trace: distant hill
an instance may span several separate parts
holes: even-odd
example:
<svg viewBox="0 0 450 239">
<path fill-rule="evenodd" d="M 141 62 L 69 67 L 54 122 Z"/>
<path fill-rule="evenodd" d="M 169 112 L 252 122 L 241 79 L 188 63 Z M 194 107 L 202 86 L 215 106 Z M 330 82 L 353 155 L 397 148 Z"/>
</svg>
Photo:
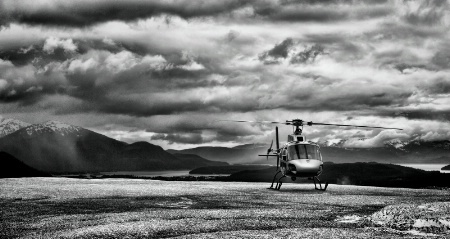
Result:
<svg viewBox="0 0 450 239">
<path fill-rule="evenodd" d="M 194 167 L 198 167 L 199 165 L 203 165 L 199 167 L 217 167 L 228 166 L 229 164 L 225 162 L 213 161 L 208 160 L 204 158 L 194 154 L 186 154 L 174 153 L 173 155 L 179 159 L 186 160 L 190 162 L 193 168 Z"/>
<path fill-rule="evenodd" d="M 228 166 L 212 166 L 196 168 L 196 169 L 190 171 L 189 174 L 204 174 L 208 175 L 215 174 L 231 174 L 246 170 L 258 170 L 267 168 L 270 166 L 254 165 L 230 165 Z"/>
<path fill-rule="evenodd" d="M 220 161 L 227 162 L 233 164 L 238 164 L 242 163 L 251 164 L 263 164 L 272 163 L 269 161 L 267 161 L 265 157 L 259 157 L 258 154 L 265 154 L 269 145 L 256 145 L 249 147 L 249 144 L 244 146 L 238 146 L 234 148 L 222 147 L 199 147 L 190 149 L 180 150 L 168 150 L 168 152 L 175 153 L 190 154 L 194 154 L 215 161 Z"/>
<path fill-rule="evenodd" d="M 387 144 L 383 147 L 367 148 L 347 148 L 340 144 L 329 146 L 321 145 L 321 152 L 325 162 L 345 163 L 364 162 L 397 163 L 423 163 L 446 164 L 450 164 L 450 141 L 445 140 L 443 141 L 434 141 L 430 142 L 420 141 L 403 142 L 401 145 L 395 144 Z M 266 162 L 266 158 L 257 156 L 260 154 L 265 154 L 269 145 L 257 144 L 255 145 L 243 145 L 232 148 L 222 147 L 203 147 L 181 150 L 170 150 L 170 152 L 195 154 L 208 159 L 216 161 L 222 161 L 231 163 L 258 164 L 270 163 L 275 164 L 274 158 L 270 158 Z"/>
<path fill-rule="evenodd" d="M 441 170 L 449 170 L 450 172 L 450 165 L 449 165 L 442 167 Z"/>
<path fill-rule="evenodd" d="M 328 163 L 324 165 L 324 172 L 319 178 L 323 181 L 335 184 L 345 184 L 371 186 L 402 187 L 417 188 L 433 186 L 444 187 L 450 187 L 450 174 L 445 174 L 437 172 L 432 172 L 391 164 L 385 164 L 371 162 L 367 163 L 348 163 L 338 164 Z M 276 171 L 275 167 L 265 169 L 242 171 L 231 175 L 228 179 L 232 181 L 265 182 L 271 182 Z M 283 182 L 292 182 L 291 178 L 285 178 Z M 297 181 L 305 182 L 306 181 L 297 179 Z"/>
<path fill-rule="evenodd" d="M 6 178 L 29 177 L 50 177 L 51 175 L 47 173 L 42 172 L 31 167 L 25 164 L 13 156 L 5 152 L 0 152 L 0 178 Z"/>
<path fill-rule="evenodd" d="M 41 124 L 35 124 L 18 130 L 1 138 L 0 139 L 0 150 L 7 152 L 16 157 L 21 159 L 27 164 L 39 170 L 56 173 L 87 172 L 110 171 L 148 171 L 165 170 L 192 169 L 197 167 L 215 165 L 223 165 L 223 163 L 187 158 L 181 159 L 167 152 L 160 147 L 146 142 L 137 142 L 132 144 L 128 144 L 77 126 L 70 125 L 55 121 L 51 121 Z"/>
</svg>

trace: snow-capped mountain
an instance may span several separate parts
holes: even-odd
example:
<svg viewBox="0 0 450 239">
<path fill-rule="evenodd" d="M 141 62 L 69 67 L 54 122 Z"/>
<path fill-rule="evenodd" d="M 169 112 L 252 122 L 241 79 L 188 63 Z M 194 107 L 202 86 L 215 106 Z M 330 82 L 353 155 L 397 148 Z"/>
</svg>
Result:
<svg viewBox="0 0 450 239">
<path fill-rule="evenodd" d="M 71 134 L 75 134 L 77 136 L 81 136 L 81 131 L 82 133 L 83 128 L 80 127 L 67 124 L 57 121 L 47 121 L 47 122 L 40 124 L 34 124 L 29 126 L 25 128 L 25 132 L 30 136 L 34 136 L 47 133 L 56 133 L 61 135 L 62 136 Z"/>
<path fill-rule="evenodd" d="M 193 158 L 178 158 L 158 146 L 145 142 L 138 142 L 131 144 L 116 140 L 81 127 L 71 125 L 56 121 L 49 121 L 44 123 L 30 125 L 0 138 L 0 150 L 8 153 L 22 161 L 26 164 L 41 171 L 58 173 L 67 172 L 84 172 L 129 171 L 171 170 L 180 169 L 193 169 L 198 167 L 216 165 L 222 165 L 225 163 L 209 161 L 205 159 L 201 160 Z"/>
<path fill-rule="evenodd" d="M 385 142 L 385 146 L 391 146 L 395 148 L 401 148 L 408 144 L 410 142 L 408 141 L 402 141 L 398 139 L 393 139 L 395 140 L 391 140 L 387 142 Z"/>
<path fill-rule="evenodd" d="M 341 139 L 331 139 L 333 140 L 318 141 L 317 144 L 318 144 L 322 147 L 343 147 L 343 146 L 346 141 L 347 140 Z"/>
<path fill-rule="evenodd" d="M 15 119 L 1 118 L 0 119 L 0 137 L 10 134 L 18 130 L 26 127 L 30 125 L 29 123 L 23 122 Z"/>
</svg>

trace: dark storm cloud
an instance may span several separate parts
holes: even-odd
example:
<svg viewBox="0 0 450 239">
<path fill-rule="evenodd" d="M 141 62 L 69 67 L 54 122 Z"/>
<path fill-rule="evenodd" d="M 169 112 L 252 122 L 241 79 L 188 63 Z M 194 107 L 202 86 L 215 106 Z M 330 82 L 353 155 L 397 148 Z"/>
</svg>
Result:
<svg viewBox="0 0 450 239">
<path fill-rule="evenodd" d="M 23 102 L 31 96 L 39 96 L 55 94 L 64 94 L 85 101 L 84 106 L 74 105 L 73 112 L 90 111 L 137 116 L 166 115 L 194 111 L 214 112 L 222 109 L 229 110 L 246 111 L 251 110 L 259 103 L 254 99 L 249 99 L 242 103 L 238 97 L 227 101 L 215 100 L 205 103 L 202 96 L 202 92 L 208 92 L 205 87 L 213 87 L 219 84 L 206 80 L 209 75 L 205 70 L 191 69 L 194 59 L 188 60 L 175 65 L 166 61 L 160 56 L 152 56 L 158 61 L 155 66 L 149 65 L 151 56 L 140 56 L 127 51 L 115 53 L 103 50 L 99 51 L 91 50 L 62 62 L 54 60 L 41 68 L 35 65 L 17 66 L 6 62 L 4 69 L 15 74 L 8 74 L 7 81 L 2 89 L 2 100 L 9 102 Z M 70 113 L 70 107 L 56 112 Z M 14 83 L 18 77 L 24 82 Z M 21 74 L 29 77 L 24 79 Z M 26 73 L 20 68 L 27 69 Z M 188 92 L 182 92 L 184 88 Z M 33 103 L 39 103 L 38 99 Z"/>
<path fill-rule="evenodd" d="M 437 69 L 450 69 L 450 48 L 449 50 L 450 44 L 447 42 L 443 42 L 438 48 L 436 52 L 432 58 L 431 61 Z"/>
<path fill-rule="evenodd" d="M 448 9 L 448 2 L 445 0 L 437 0 L 433 1 L 425 1 L 417 2 L 417 4 L 421 3 L 417 8 L 411 9 L 407 12 L 404 16 L 405 21 L 413 25 L 428 25 L 426 26 L 435 25 L 439 25 L 444 23 L 445 14 Z"/>
<path fill-rule="evenodd" d="M 290 38 L 288 38 L 281 42 L 281 43 L 277 44 L 271 49 L 263 53 L 258 58 L 266 64 L 274 64 L 278 63 L 279 58 L 283 58 L 283 59 L 288 57 L 288 54 L 294 44 L 293 40 Z"/>
<path fill-rule="evenodd" d="M 292 64 L 301 64 L 314 62 L 315 58 L 320 55 L 324 53 L 324 47 L 320 45 L 316 44 L 306 48 L 302 51 L 298 52 L 294 52 L 293 49 L 298 43 L 294 42 L 292 38 L 288 38 L 280 43 L 275 45 L 271 50 L 266 51 L 259 55 L 259 60 L 267 64 L 275 64 L 280 63 L 281 60 L 288 58 L 290 58 L 289 62 Z"/>
<path fill-rule="evenodd" d="M 403 73 L 407 72 L 404 70 L 415 69 L 427 69 L 429 68 L 425 65 L 421 64 L 414 64 L 400 63 L 396 63 L 398 64 L 393 64 L 394 68 L 398 70 L 399 72 Z"/>
<path fill-rule="evenodd" d="M 209 143 L 215 141 L 223 142 L 232 141 L 250 136 L 261 135 L 264 131 L 258 126 L 254 127 L 249 125 L 236 125 L 233 123 L 220 123 L 218 122 L 212 123 L 204 119 L 204 121 L 210 126 L 206 127 L 203 125 L 193 126 L 193 123 L 183 124 L 175 123 L 174 127 L 172 127 L 165 129 L 152 129 L 147 131 L 154 132 L 162 131 L 165 133 L 157 133 L 151 136 L 151 140 L 161 140 L 168 141 L 169 144 L 177 143 L 186 144 L 194 144 Z M 203 130 L 208 130 L 216 133 L 211 137 L 204 137 Z"/>
<path fill-rule="evenodd" d="M 308 51 L 308 46 L 304 51 L 304 53 L 299 52 L 298 55 L 301 55 L 300 59 L 306 59 L 305 56 L 316 56 L 325 54 L 331 56 L 338 61 L 342 62 L 347 61 L 352 61 L 366 57 L 366 49 L 364 44 L 360 42 L 360 39 L 354 39 L 344 34 L 335 33 L 331 34 L 307 34 L 299 41 L 310 46 Z"/>
<path fill-rule="evenodd" d="M 217 0 L 211 1 L 194 1 L 190 0 L 168 1 L 157 0 L 153 1 L 140 1 L 136 0 L 126 1 L 108 1 L 104 0 L 90 1 L 38 1 L 31 4 L 27 1 L 4 0 L 0 4 L 0 25 L 13 22 L 44 25 L 81 27 L 114 20 L 128 21 L 156 16 L 163 14 L 175 15 L 187 19 L 198 17 L 219 16 L 225 16 L 236 10 L 250 7 L 254 13 L 250 18 L 259 17 L 277 21 L 318 22 L 325 22 L 372 18 L 386 16 L 392 12 L 392 8 L 383 5 L 383 1 L 259 1 L 249 0 L 241 1 L 235 0 L 221 1 Z M 353 5 L 357 5 L 352 10 L 348 7 Z M 170 18 L 166 21 L 170 24 Z M 414 14 L 409 18 L 414 18 Z"/>
<path fill-rule="evenodd" d="M 172 1 L 140 1 L 136 0 L 126 1 L 108 1 L 104 0 L 90 1 L 63 1 L 47 2 L 43 1 L 30 4 L 29 1 L 8 1 L 6 0 L 1 2 L 0 19 L 0 23 L 16 22 L 30 24 L 38 24 L 60 26 L 72 26 L 76 27 L 83 26 L 87 26 L 102 22 L 113 20 L 121 20 L 126 21 L 155 16 L 162 14 L 170 14 L 179 16 L 185 18 L 208 16 L 216 15 L 221 13 L 228 12 L 247 4 L 248 1 L 239 1 L 235 0 L 229 1 L 192 1 L 188 0 Z"/>
<path fill-rule="evenodd" d="M 276 58 L 286 58 L 288 54 L 290 49 L 293 45 L 294 44 L 292 39 L 291 38 L 287 38 L 286 40 L 277 45 L 275 45 L 275 47 L 265 53 L 264 52 L 264 56 L 270 56 Z"/>
<path fill-rule="evenodd" d="M 24 1 L 2 1 L 0 9 L 4 22 L 11 23 L 0 30 L 0 101 L 12 111 L 14 104 L 19 112 L 44 110 L 51 117 L 73 117 L 87 125 L 91 115 L 96 115 L 103 120 L 95 126 L 120 135 L 125 131 L 131 142 L 134 136 L 147 141 L 152 134 L 152 139 L 177 144 L 203 144 L 213 142 L 246 142 L 250 139 L 267 138 L 271 129 L 252 125 L 212 125 L 208 123 L 221 117 L 252 120 L 291 117 L 298 114 L 316 115 L 318 122 L 350 115 L 355 116 L 354 122 L 400 121 L 410 125 L 419 120 L 429 120 L 437 129 L 448 120 L 447 97 L 450 92 L 448 30 L 445 25 L 446 17 L 435 2 L 421 6 L 415 1 L 399 2 L 385 1 L 188 1 Z M 319 137 L 330 134 L 319 130 L 312 135 Z M 165 119 L 184 119 L 170 121 Z"/>
<path fill-rule="evenodd" d="M 318 55 L 323 54 L 324 54 L 324 49 L 322 46 L 318 45 L 314 45 L 310 47 L 305 49 L 304 51 L 298 53 L 291 58 L 290 62 L 294 64 L 302 64 L 310 62 L 314 62 L 315 59 Z"/>
<path fill-rule="evenodd" d="M 273 4 L 255 4 L 254 8 L 257 15 L 277 21 L 300 22 L 324 22 L 341 21 L 357 19 L 363 19 L 380 17 L 388 15 L 392 13 L 392 9 L 381 4 L 385 2 L 357 1 L 281 1 L 282 4 L 277 5 Z M 353 5 L 352 9 L 347 7 Z"/>
<path fill-rule="evenodd" d="M 387 110 L 379 111 L 379 115 L 383 116 L 396 117 L 404 117 L 404 118 L 416 120 L 416 119 L 423 120 L 434 120 L 438 121 L 449 122 L 450 120 L 450 110 L 438 110 L 431 108 L 423 108 L 423 109 L 399 110 Z"/>
<path fill-rule="evenodd" d="M 23 66 L 29 64 L 39 65 L 42 66 L 52 62 L 61 62 L 71 58 L 77 53 L 76 50 L 72 51 L 68 51 L 62 47 L 57 46 L 50 51 L 44 51 L 45 41 L 41 41 L 40 43 L 34 44 L 27 47 L 18 47 L 2 50 L 0 50 L 0 59 L 6 60 L 11 62 L 15 65 L 19 66 Z"/>
<path fill-rule="evenodd" d="M 430 79 L 425 83 L 421 86 L 422 91 L 429 95 L 437 95 L 441 94 L 445 95 L 450 94 L 450 77 L 448 76 L 441 76 L 434 78 Z"/>
<path fill-rule="evenodd" d="M 340 112 L 360 110 L 363 111 L 368 110 L 374 114 L 377 114 L 377 107 L 385 107 L 404 104 L 408 98 L 413 94 L 408 92 L 396 94 L 391 93 L 371 93 L 366 91 L 360 93 L 350 92 L 347 96 L 337 95 L 333 95 L 333 93 L 327 92 L 331 94 L 322 98 L 324 99 L 315 99 L 314 93 L 307 94 L 306 97 L 301 96 L 292 98 L 293 100 L 291 104 L 287 104 L 283 106 L 285 109 L 294 110 L 303 110 L 320 112 L 323 111 L 342 111 Z M 348 91 L 344 89 L 343 91 Z"/>
<path fill-rule="evenodd" d="M 27 48 L 19 48 L 0 51 L 0 59 L 11 61 L 14 65 L 18 65 L 21 66 L 25 65 L 29 63 L 37 57 L 42 54 L 41 50 L 37 50 L 33 45 Z"/>
<path fill-rule="evenodd" d="M 264 130 L 262 125 L 243 124 L 220 121 L 218 117 L 211 117 L 206 114 L 184 114 L 177 116 L 163 116 L 163 115 L 151 117 L 149 121 L 145 127 L 147 127 L 147 132 L 155 133 L 152 138 L 152 140 L 163 140 L 167 141 L 171 144 L 176 143 L 185 143 L 194 144 L 198 143 L 223 142 L 232 141 L 251 136 L 261 135 Z"/>
<path fill-rule="evenodd" d="M 320 22 L 337 21 L 347 19 L 349 16 L 347 12 L 334 11 L 334 9 L 326 8 L 316 8 L 318 9 L 310 8 L 304 8 L 307 6 L 289 6 L 287 7 L 272 8 L 266 7 L 262 7 L 254 9 L 258 15 L 267 17 L 274 20 L 285 21 L 309 21 Z"/>
</svg>

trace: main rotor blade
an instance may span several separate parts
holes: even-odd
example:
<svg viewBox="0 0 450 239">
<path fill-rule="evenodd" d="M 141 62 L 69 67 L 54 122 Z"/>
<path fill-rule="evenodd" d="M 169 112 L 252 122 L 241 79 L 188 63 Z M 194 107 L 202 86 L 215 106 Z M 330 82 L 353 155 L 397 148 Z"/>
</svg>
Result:
<svg viewBox="0 0 450 239">
<path fill-rule="evenodd" d="M 381 127 L 375 126 L 369 126 L 353 125 L 337 124 L 321 123 L 307 122 L 307 125 L 311 126 L 314 125 L 322 125 L 339 126 L 344 126 L 355 127 L 370 128 L 374 128 L 387 129 L 391 129 L 402 130 L 404 129 L 396 128 Z"/>
<path fill-rule="evenodd" d="M 282 122 L 270 121 L 255 121 L 239 120 L 217 120 L 220 121 L 237 122 L 242 122 L 253 123 L 270 124 L 286 124 L 286 122 Z"/>
</svg>

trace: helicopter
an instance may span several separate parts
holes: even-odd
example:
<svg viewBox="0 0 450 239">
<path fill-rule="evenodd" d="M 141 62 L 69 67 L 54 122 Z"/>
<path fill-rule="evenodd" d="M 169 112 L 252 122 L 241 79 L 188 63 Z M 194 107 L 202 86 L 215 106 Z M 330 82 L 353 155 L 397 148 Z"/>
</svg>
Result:
<svg viewBox="0 0 450 239">
<path fill-rule="evenodd" d="M 227 121 L 266 124 L 275 124 L 292 125 L 293 129 L 293 133 L 288 135 L 287 142 L 280 149 L 279 141 L 278 126 L 275 127 L 276 145 L 276 149 L 272 149 L 273 143 L 273 139 L 266 154 L 257 155 L 259 156 L 270 157 L 277 157 L 276 172 L 273 178 L 272 183 L 269 189 L 280 190 L 283 183 L 282 179 L 289 177 L 294 181 L 298 178 L 306 178 L 313 180 L 316 190 L 326 191 L 329 182 L 325 182 L 322 186 L 322 182 L 319 178 L 324 169 L 323 164 L 323 159 L 320 150 L 320 146 L 317 144 L 306 140 L 306 137 L 303 133 L 303 126 L 306 125 L 311 126 L 316 125 L 337 126 L 352 127 L 371 128 L 388 129 L 403 130 L 399 128 L 391 128 L 374 126 L 354 125 L 340 124 L 308 122 L 298 119 L 291 120 L 286 120 L 286 122 L 268 121 L 226 120 Z M 277 178 L 277 177 L 281 172 L 281 177 Z M 276 183 L 274 188 L 275 181 Z"/>
</svg>

